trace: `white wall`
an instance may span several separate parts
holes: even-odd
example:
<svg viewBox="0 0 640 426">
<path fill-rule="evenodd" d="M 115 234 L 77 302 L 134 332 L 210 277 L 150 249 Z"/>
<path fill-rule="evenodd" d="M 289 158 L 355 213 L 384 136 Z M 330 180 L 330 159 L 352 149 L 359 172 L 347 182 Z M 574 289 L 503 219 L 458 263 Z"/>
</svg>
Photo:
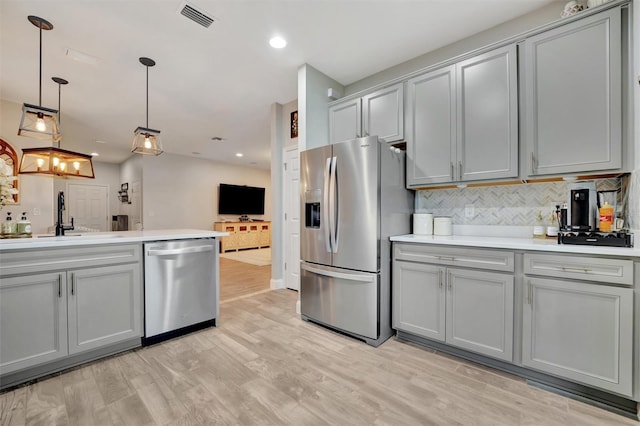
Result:
<svg viewBox="0 0 640 426">
<path fill-rule="evenodd" d="M 139 230 L 143 228 L 142 217 L 142 183 L 143 173 L 142 169 L 143 155 L 132 154 L 127 160 L 120 165 L 120 183 L 128 183 L 129 204 L 120 204 L 118 214 L 127 215 L 128 219 L 129 230 Z"/>
<path fill-rule="evenodd" d="M 298 96 L 299 130 L 298 143 L 300 152 L 301 151 L 329 144 L 329 120 L 327 104 L 330 100 L 327 95 L 328 88 L 335 88 L 342 91 L 343 87 L 340 83 L 325 75 L 308 64 L 304 64 L 299 68 L 298 75 Z"/>
<path fill-rule="evenodd" d="M 345 96 L 359 92 L 384 83 L 395 78 L 398 78 L 416 71 L 436 64 L 514 36 L 559 19 L 562 10 L 566 1 L 561 1 L 550 4 L 530 13 L 506 22 L 436 50 L 426 53 L 408 61 L 399 64 L 346 86 L 343 92 Z"/>
<path fill-rule="evenodd" d="M 142 197 L 143 225 L 145 230 L 156 229 L 189 228 L 213 230 L 213 222 L 225 219 L 237 220 L 238 216 L 226 216 L 222 217 L 218 215 L 218 187 L 220 183 L 265 187 L 265 216 L 251 216 L 258 219 L 271 220 L 271 179 L 269 170 L 237 166 L 189 157 L 164 153 L 158 157 L 146 156 L 142 157 L 143 189 Z"/>
<path fill-rule="evenodd" d="M 52 226 L 54 222 L 55 208 L 52 201 L 53 183 L 52 177 L 20 175 L 19 180 L 19 204 L 2 208 L 2 221 L 6 216 L 6 212 L 10 211 L 13 217 L 18 217 L 24 210 L 32 224 L 32 233 L 46 233 L 48 227 Z M 29 148 L 47 146 L 41 141 L 16 135 L 20 122 L 22 105 L 14 102 L 0 100 L 0 137 L 9 143 L 20 157 L 22 153 L 22 148 Z"/>
</svg>

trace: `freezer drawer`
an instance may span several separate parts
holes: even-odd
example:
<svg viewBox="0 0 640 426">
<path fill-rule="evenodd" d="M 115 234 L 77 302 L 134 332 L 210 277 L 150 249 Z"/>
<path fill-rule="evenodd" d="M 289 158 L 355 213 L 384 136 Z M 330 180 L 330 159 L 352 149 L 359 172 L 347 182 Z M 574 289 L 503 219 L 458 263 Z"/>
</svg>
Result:
<svg viewBox="0 0 640 426">
<path fill-rule="evenodd" d="M 339 329 L 349 333 L 372 339 L 377 339 L 379 335 L 378 325 L 379 311 L 378 295 L 379 279 L 379 274 L 353 271 L 305 263 L 301 263 L 301 313 L 310 319 Z"/>
</svg>

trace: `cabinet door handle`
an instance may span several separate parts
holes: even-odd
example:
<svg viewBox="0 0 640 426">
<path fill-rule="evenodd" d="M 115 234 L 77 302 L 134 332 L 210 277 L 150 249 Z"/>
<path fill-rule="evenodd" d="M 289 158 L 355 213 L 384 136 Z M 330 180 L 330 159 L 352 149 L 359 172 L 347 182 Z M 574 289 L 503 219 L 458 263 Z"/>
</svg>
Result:
<svg viewBox="0 0 640 426">
<path fill-rule="evenodd" d="M 462 162 L 460 161 L 458 161 L 459 178 L 460 181 L 462 181 Z"/>
<path fill-rule="evenodd" d="M 452 180 L 456 179 L 455 178 L 454 173 L 454 167 L 453 162 L 450 162 L 450 175 Z"/>
<path fill-rule="evenodd" d="M 448 290 L 451 291 L 452 291 L 452 284 L 451 273 L 449 270 L 447 280 Z"/>
<path fill-rule="evenodd" d="M 439 284 L 439 288 L 442 289 L 443 287 L 443 273 L 442 269 L 439 269 L 438 274 Z"/>
<path fill-rule="evenodd" d="M 72 273 L 71 278 L 71 294 L 74 295 L 75 295 L 75 274 Z"/>
<path fill-rule="evenodd" d="M 58 276 L 58 297 L 61 298 L 62 296 L 62 278 L 60 273 Z"/>
<path fill-rule="evenodd" d="M 534 153 L 532 152 L 530 152 L 530 160 L 531 170 L 531 174 L 534 174 L 535 172 L 535 162 Z"/>
<path fill-rule="evenodd" d="M 530 281 L 527 281 L 527 302 L 530 306 L 532 303 L 532 286 Z"/>
</svg>

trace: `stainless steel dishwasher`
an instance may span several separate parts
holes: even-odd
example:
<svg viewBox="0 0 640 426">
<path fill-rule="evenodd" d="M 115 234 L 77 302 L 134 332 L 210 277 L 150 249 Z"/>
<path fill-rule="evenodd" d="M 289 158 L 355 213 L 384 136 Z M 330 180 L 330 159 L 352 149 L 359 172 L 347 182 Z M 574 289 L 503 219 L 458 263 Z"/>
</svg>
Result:
<svg viewBox="0 0 640 426">
<path fill-rule="evenodd" d="M 182 240 L 156 242 L 144 244 L 145 278 L 145 336 L 142 344 L 149 345 L 179 335 L 214 325 L 218 314 L 219 307 L 218 270 L 216 239 L 200 239 Z"/>
</svg>

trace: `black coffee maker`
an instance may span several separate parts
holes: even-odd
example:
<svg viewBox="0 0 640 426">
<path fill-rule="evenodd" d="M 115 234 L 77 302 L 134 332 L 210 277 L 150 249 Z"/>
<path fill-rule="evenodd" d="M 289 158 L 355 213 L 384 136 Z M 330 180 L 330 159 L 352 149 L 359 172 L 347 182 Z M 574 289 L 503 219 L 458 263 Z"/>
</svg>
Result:
<svg viewBox="0 0 640 426">
<path fill-rule="evenodd" d="M 596 230 L 597 204 L 597 198 L 595 182 L 580 182 L 571 184 L 569 186 L 568 219 L 568 226 L 570 231 L 585 231 L 587 232 Z"/>
</svg>

